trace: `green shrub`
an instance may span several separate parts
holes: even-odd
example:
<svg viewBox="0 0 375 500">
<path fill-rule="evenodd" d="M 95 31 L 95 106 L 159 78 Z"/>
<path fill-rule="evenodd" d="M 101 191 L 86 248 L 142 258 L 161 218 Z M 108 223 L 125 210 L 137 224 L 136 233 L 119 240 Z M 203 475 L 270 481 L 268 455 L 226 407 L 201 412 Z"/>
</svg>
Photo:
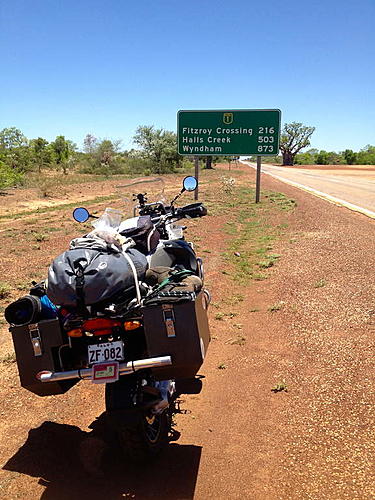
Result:
<svg viewBox="0 0 375 500">
<path fill-rule="evenodd" d="M 11 288 L 9 284 L 5 282 L 0 282 L 0 299 L 4 299 L 10 296 L 11 292 Z"/>
<path fill-rule="evenodd" d="M 21 173 L 2 162 L 0 162 L 0 189 L 2 189 L 23 184 L 24 180 L 24 174 Z"/>
</svg>

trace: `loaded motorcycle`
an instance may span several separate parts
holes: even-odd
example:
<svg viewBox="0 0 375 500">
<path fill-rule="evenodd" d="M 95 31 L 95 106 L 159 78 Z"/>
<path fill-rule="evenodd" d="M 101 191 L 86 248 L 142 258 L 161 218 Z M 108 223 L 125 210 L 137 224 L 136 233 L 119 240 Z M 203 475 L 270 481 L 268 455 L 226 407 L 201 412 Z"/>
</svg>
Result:
<svg viewBox="0 0 375 500">
<path fill-rule="evenodd" d="M 127 455 L 136 460 L 143 460 L 157 455 L 166 444 L 171 428 L 171 412 L 176 395 L 190 391 L 182 387 L 194 386 L 195 377 L 204 359 L 210 340 L 207 313 L 210 297 L 204 286 L 202 261 L 196 255 L 192 244 L 184 239 L 183 230 L 187 228 L 175 223 L 180 219 L 202 217 L 208 213 L 202 203 L 193 203 L 177 209 L 176 202 L 185 191 L 194 191 L 197 187 L 196 178 L 189 176 L 184 179 L 182 189 L 168 205 L 162 200 L 149 202 L 147 192 L 134 193 L 135 206 L 132 217 L 121 221 L 121 211 L 107 208 L 101 217 L 92 216 L 83 206 L 73 211 L 74 220 L 82 223 L 93 217 L 94 229 L 85 236 L 72 240 L 69 249 L 54 260 L 49 269 L 47 280 L 34 286 L 28 295 L 10 304 L 5 312 L 13 339 L 21 385 L 28 390 L 40 396 L 65 393 L 80 380 L 90 380 L 94 383 L 105 384 L 105 400 L 107 423 L 116 431 L 120 443 Z M 145 185 L 134 182 L 126 187 L 138 190 Z"/>
</svg>

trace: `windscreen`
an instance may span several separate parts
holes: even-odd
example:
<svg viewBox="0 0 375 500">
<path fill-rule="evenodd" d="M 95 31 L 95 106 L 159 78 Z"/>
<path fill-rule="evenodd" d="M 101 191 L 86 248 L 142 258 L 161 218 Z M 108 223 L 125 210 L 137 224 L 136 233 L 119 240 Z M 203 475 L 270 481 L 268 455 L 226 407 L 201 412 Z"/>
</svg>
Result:
<svg viewBox="0 0 375 500">
<path fill-rule="evenodd" d="M 120 192 L 124 202 L 124 213 L 125 217 L 133 217 L 134 213 L 134 209 L 139 203 L 136 197 L 139 194 L 144 195 L 146 203 L 165 202 L 164 191 L 165 184 L 161 178 L 151 177 L 144 177 L 128 180 L 130 181 L 115 187 L 120 191 Z"/>
</svg>

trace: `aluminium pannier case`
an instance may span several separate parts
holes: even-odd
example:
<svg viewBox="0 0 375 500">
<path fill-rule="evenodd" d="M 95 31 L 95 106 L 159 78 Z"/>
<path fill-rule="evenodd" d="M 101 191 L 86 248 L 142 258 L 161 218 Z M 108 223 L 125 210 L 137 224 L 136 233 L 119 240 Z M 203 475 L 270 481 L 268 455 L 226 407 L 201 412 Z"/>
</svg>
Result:
<svg viewBox="0 0 375 500">
<path fill-rule="evenodd" d="M 207 314 L 208 299 L 203 289 L 193 300 L 177 303 L 163 303 L 151 306 L 147 306 L 142 309 L 148 356 L 153 357 L 170 355 L 172 359 L 172 366 L 157 368 L 152 370 L 156 380 L 191 378 L 195 376 L 203 363 L 210 340 L 210 335 Z"/>
<path fill-rule="evenodd" d="M 30 391 L 40 396 L 45 396 L 65 393 L 69 389 L 79 380 L 68 380 L 64 381 L 43 383 L 36 379 L 36 373 L 45 370 L 54 372 L 62 370 L 59 360 L 59 348 L 65 344 L 58 319 L 51 319 L 49 320 L 42 320 L 37 323 L 10 327 L 10 331 L 12 335 L 18 368 L 21 386 Z"/>
</svg>

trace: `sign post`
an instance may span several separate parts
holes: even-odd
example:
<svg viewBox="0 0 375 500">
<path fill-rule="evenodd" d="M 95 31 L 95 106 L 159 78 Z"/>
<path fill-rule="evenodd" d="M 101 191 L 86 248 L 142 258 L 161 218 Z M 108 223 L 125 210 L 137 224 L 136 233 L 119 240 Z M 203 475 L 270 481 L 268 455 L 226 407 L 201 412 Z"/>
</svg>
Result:
<svg viewBox="0 0 375 500">
<path fill-rule="evenodd" d="M 195 172 L 198 177 L 198 156 L 229 156 L 252 155 L 257 156 L 257 176 L 256 201 L 259 202 L 260 196 L 260 174 L 261 156 L 268 156 L 277 155 L 279 151 L 280 125 L 281 115 L 280 109 L 262 110 L 254 109 L 250 110 L 182 110 L 177 113 L 178 154 L 195 157 Z M 199 195 L 196 190 L 196 200 Z"/>
<path fill-rule="evenodd" d="M 198 193 L 199 187 L 199 156 L 196 155 L 194 158 L 195 172 L 195 177 L 197 181 L 197 186 L 195 191 L 194 192 L 194 199 L 197 200 L 198 200 L 198 196 L 199 192 Z"/>
<path fill-rule="evenodd" d="M 260 199 L 260 188 L 261 170 L 261 156 L 257 156 L 257 161 L 256 180 L 256 197 L 255 202 L 258 203 L 259 203 Z"/>
</svg>

